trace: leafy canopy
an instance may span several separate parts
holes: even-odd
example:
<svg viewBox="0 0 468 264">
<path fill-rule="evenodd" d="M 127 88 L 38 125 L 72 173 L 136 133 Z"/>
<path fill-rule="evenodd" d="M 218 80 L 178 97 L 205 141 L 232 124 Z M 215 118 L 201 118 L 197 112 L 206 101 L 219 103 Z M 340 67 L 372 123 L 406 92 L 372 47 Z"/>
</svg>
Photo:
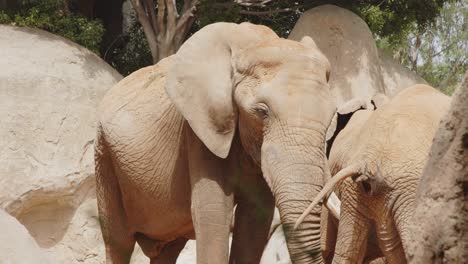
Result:
<svg viewBox="0 0 468 264">
<path fill-rule="evenodd" d="M 4 11 L 0 10 L 0 24 L 11 24 L 19 26 L 24 26 L 42 29 L 67 38 L 99 54 L 99 50 L 103 35 L 105 30 L 102 24 L 99 20 L 90 20 L 78 14 L 72 13 L 68 10 L 65 0 L 24 0 L 17 9 Z"/>
</svg>

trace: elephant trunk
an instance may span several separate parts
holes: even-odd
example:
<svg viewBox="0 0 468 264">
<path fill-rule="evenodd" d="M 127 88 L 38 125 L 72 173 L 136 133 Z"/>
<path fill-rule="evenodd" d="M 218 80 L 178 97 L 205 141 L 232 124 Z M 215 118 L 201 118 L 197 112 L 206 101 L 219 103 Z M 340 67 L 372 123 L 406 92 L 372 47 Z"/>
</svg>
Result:
<svg viewBox="0 0 468 264">
<path fill-rule="evenodd" d="M 322 258 L 320 244 L 320 207 L 318 207 L 309 214 L 301 226 L 297 229 L 293 229 L 295 222 L 310 202 L 310 196 L 319 192 L 319 188 L 309 183 L 300 183 L 309 186 L 303 186 L 300 191 L 299 188 L 294 186 L 298 184 L 297 182 L 290 182 L 289 184 L 285 182 L 284 184 L 277 188 L 274 192 L 276 199 L 276 204 L 279 210 L 283 225 L 283 229 L 286 237 L 289 251 L 293 263 L 322 263 Z"/>
<path fill-rule="evenodd" d="M 323 263 L 320 244 L 320 218 L 321 209 L 318 205 L 311 213 L 307 215 L 303 223 L 296 229 L 293 228 L 296 220 L 300 216 L 310 203 L 312 199 L 319 193 L 323 185 L 323 177 L 324 171 L 329 169 L 326 167 L 324 139 L 321 135 L 311 135 L 306 133 L 300 136 L 296 135 L 288 135 L 287 143 L 279 142 L 264 142 L 262 149 L 262 167 L 267 181 L 275 198 L 276 205 L 279 210 L 288 247 L 291 259 L 294 263 Z"/>
</svg>

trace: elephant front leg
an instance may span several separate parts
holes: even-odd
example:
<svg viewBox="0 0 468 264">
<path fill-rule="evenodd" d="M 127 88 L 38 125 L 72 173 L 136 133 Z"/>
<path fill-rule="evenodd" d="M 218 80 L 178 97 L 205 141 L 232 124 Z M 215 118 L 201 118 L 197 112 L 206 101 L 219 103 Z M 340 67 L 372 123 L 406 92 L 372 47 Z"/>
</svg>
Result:
<svg viewBox="0 0 468 264">
<path fill-rule="evenodd" d="M 327 207 L 323 205 L 321 213 L 321 219 L 320 238 L 322 254 L 324 263 L 328 264 L 333 262 L 332 261 L 335 249 L 336 239 L 337 241 L 338 223 L 338 219 L 334 218 L 334 216 L 329 212 Z"/>
<path fill-rule="evenodd" d="M 385 208 L 384 211 L 377 220 L 376 227 L 379 245 L 388 263 L 394 263 L 403 264 L 407 263 L 405 253 L 402 246 L 400 237 L 394 223 L 393 217 L 390 211 Z"/>
<path fill-rule="evenodd" d="M 187 138 L 189 143 L 188 150 L 189 168 L 191 187 L 191 208 L 196 240 L 197 263 L 201 264 L 220 263 L 218 264 L 228 263 L 229 247 L 229 235 L 234 201 L 232 189 L 227 171 L 228 166 L 228 162 L 213 155 L 193 133 L 189 130 Z"/>
<path fill-rule="evenodd" d="M 274 210 L 274 199 L 270 190 L 260 172 L 253 169 L 246 169 L 239 178 L 239 183 L 236 189 L 236 199 L 237 205 L 235 217 L 235 221 L 231 251 L 230 263 L 236 264 L 253 263 L 259 263 L 265 246 L 268 240 L 269 231 L 273 216 Z"/>
<path fill-rule="evenodd" d="M 336 264 L 340 263 L 341 264 L 345 263 L 350 264 L 363 263 L 367 247 L 367 241 L 370 222 L 362 216 L 358 215 L 349 215 L 343 211 L 340 217 L 337 240 L 334 257 L 332 263 Z"/>
<path fill-rule="evenodd" d="M 134 248 L 135 240 L 133 233 L 129 229 L 123 207 L 119 184 L 114 169 L 110 155 L 104 147 L 103 137 L 99 136 L 96 143 L 95 156 L 96 168 L 95 166 L 96 182 L 96 193 L 100 224 L 106 251 L 106 264 L 126 264 L 130 262 L 131 256 Z"/>
</svg>

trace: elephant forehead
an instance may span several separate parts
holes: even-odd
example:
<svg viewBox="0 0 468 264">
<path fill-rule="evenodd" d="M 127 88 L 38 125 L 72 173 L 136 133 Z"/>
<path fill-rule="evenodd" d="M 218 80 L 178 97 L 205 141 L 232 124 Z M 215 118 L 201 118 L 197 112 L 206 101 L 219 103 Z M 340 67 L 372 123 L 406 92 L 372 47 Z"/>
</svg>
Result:
<svg viewBox="0 0 468 264">
<path fill-rule="evenodd" d="M 249 72 L 256 68 L 266 68 L 277 69 L 280 65 L 291 64 L 299 65 L 303 69 L 321 69 L 325 72 L 327 69 L 328 61 L 318 49 L 307 47 L 298 42 L 284 39 L 275 39 L 275 40 L 264 42 L 258 44 L 242 50 L 235 56 L 235 61 L 236 69 L 240 72 Z"/>
</svg>

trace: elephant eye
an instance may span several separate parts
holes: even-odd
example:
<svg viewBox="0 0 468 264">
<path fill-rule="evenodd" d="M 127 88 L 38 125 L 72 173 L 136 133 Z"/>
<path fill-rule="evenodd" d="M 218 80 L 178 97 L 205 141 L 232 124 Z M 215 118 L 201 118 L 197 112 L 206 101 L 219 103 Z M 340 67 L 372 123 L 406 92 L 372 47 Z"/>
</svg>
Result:
<svg viewBox="0 0 468 264">
<path fill-rule="evenodd" d="M 263 103 L 259 103 L 255 105 L 253 109 L 256 115 L 261 118 L 263 119 L 267 118 L 269 113 L 269 109 L 267 105 Z"/>
</svg>

